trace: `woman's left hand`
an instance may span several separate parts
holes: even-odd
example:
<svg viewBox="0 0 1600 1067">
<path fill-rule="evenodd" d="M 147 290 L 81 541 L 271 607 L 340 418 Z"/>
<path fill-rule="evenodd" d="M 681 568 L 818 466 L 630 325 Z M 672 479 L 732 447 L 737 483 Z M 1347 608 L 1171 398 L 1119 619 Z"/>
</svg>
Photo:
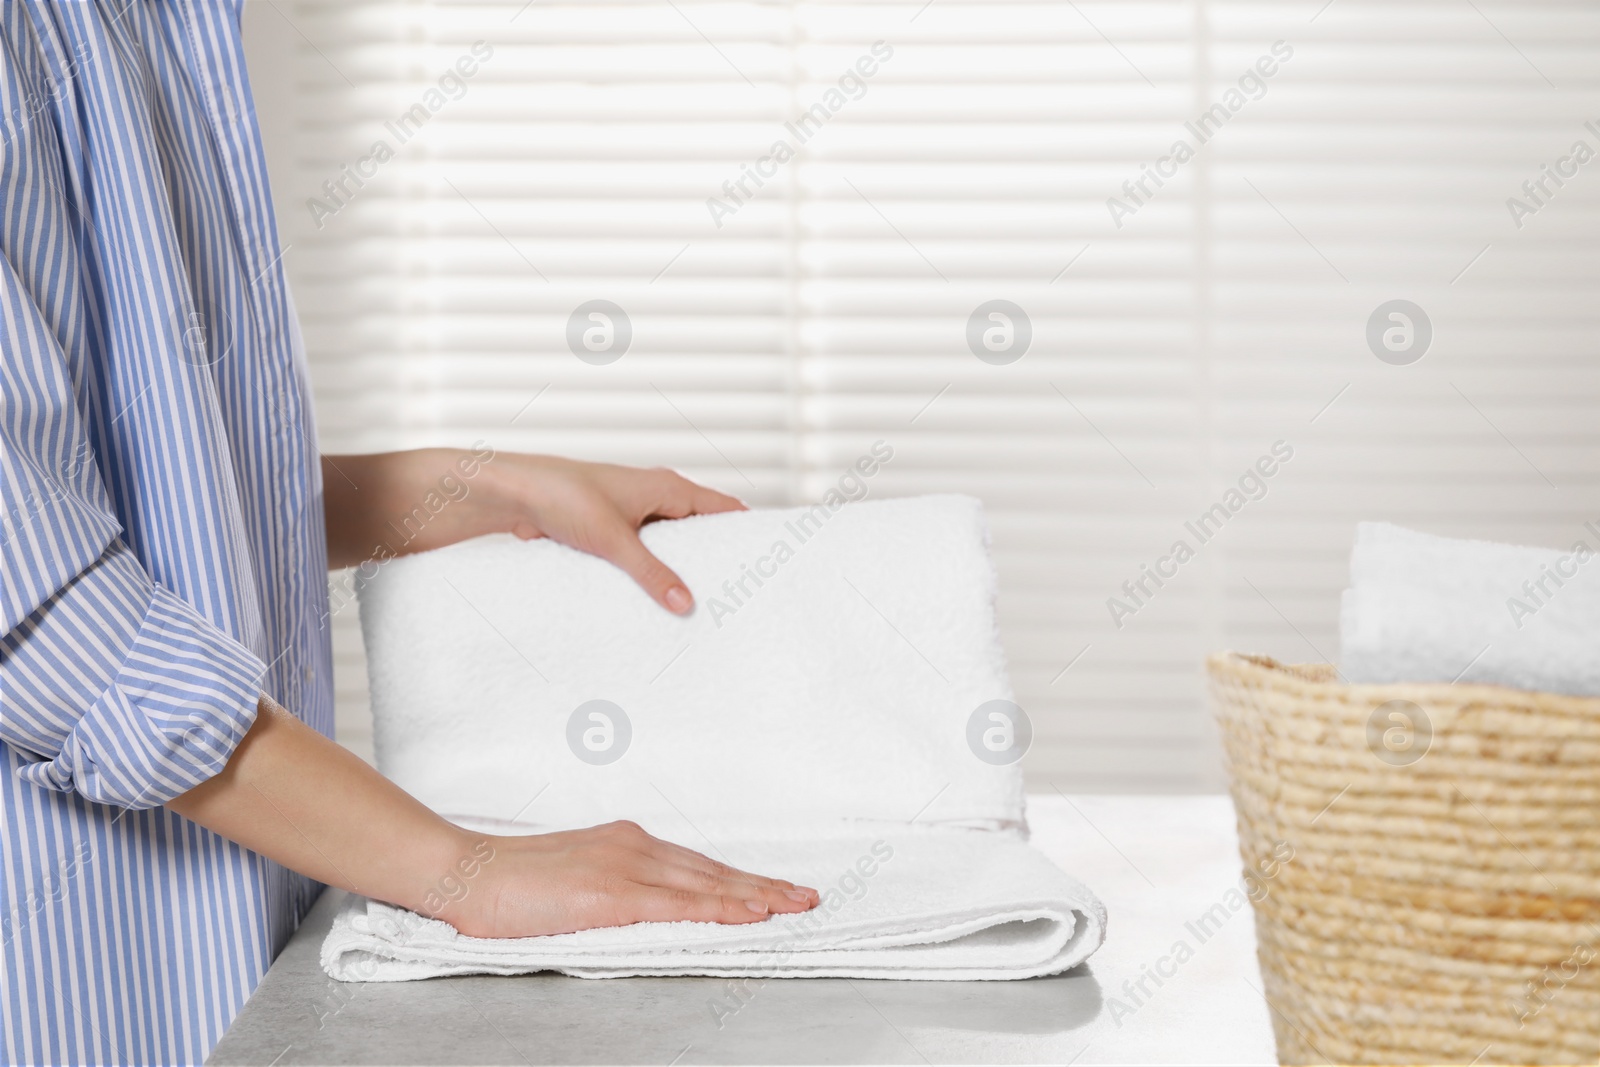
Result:
<svg viewBox="0 0 1600 1067">
<path fill-rule="evenodd" d="M 642 469 L 537 455 L 423 448 L 415 451 L 324 458 L 324 486 L 330 567 L 348 566 L 370 558 L 429 550 L 487 533 L 511 532 L 524 539 L 546 537 L 610 561 L 628 574 L 658 603 L 679 615 L 693 609 L 693 597 L 682 580 L 642 545 L 638 531 L 648 521 L 746 509 L 740 500 L 699 485 L 666 468 Z"/>
<path fill-rule="evenodd" d="M 498 483 L 502 509 L 494 529 L 507 529 L 524 539 L 545 537 L 610 561 L 632 577 L 655 601 L 674 613 L 685 614 L 693 607 L 693 597 L 682 580 L 643 545 L 637 531 L 650 520 L 747 509 L 742 501 L 695 483 L 666 468 L 643 469 L 524 454 L 497 457 L 495 468 L 484 472 Z"/>
</svg>

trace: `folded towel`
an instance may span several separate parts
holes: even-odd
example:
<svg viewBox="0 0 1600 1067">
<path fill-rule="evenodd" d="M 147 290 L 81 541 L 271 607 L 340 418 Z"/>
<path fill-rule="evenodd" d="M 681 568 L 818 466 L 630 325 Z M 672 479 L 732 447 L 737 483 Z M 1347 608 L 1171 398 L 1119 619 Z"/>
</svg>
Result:
<svg viewBox="0 0 1600 1067">
<path fill-rule="evenodd" d="M 1344 592 L 1341 605 L 1341 675 L 1351 683 L 1430 682 L 1473 682 L 1580 695 L 1600 695 L 1600 530 L 1590 529 L 1566 551 L 1436 537 L 1383 523 L 1361 523 L 1351 557 L 1351 587 Z"/>
<path fill-rule="evenodd" d="M 968 723 L 981 704 L 1013 698 L 993 612 L 995 582 L 980 503 L 970 497 L 938 496 L 805 509 L 757 510 L 649 524 L 644 543 L 683 578 L 698 599 L 691 617 L 665 612 L 613 565 L 555 543 L 496 536 L 391 561 L 360 592 L 374 715 L 376 757 L 380 770 L 434 809 L 455 816 L 534 819 L 545 825 L 582 826 L 628 817 L 646 826 L 681 813 L 704 830 L 807 828 L 859 820 L 1016 829 L 1025 818 L 1020 768 L 985 764 L 968 745 Z"/>
<path fill-rule="evenodd" d="M 340 916 L 324 947 L 324 966 L 336 979 L 393 980 L 447 973 L 509 973 L 551 968 L 591 977 L 628 974 L 812 974 L 920 978 L 1020 978 L 1063 970 L 1086 958 L 1104 939 L 1104 910 L 1094 896 L 1027 846 L 1019 755 L 1030 729 L 1013 700 L 993 613 L 995 582 L 980 503 L 967 497 L 941 496 L 697 517 L 645 527 L 643 541 L 695 591 L 698 606 L 686 619 L 664 612 L 610 564 L 550 542 L 491 537 L 387 563 L 360 591 L 380 770 L 434 808 L 468 824 L 513 820 L 521 833 L 632 818 L 651 832 L 742 867 L 827 889 L 880 840 L 894 853 L 861 901 L 848 900 L 811 935 L 802 937 L 804 917 L 778 917 L 754 927 L 659 923 L 510 942 L 460 937 L 448 926 L 361 900 Z"/>
<path fill-rule="evenodd" d="M 734 977 L 835 977 L 940 980 L 1016 979 L 1056 973 L 1082 962 L 1103 940 L 1106 918 L 1103 906 L 1087 889 L 1055 868 L 1043 855 L 1009 835 L 977 831 L 909 829 L 828 841 L 730 842 L 723 847 L 730 861 L 746 869 L 785 871 L 823 891 L 823 903 L 809 913 L 775 916 L 762 924 L 652 923 L 522 939 L 485 939 L 462 936 L 448 924 L 354 896 L 338 915 L 321 951 L 328 975 L 343 981 L 397 981 L 458 974 L 517 974 L 550 969 L 586 979 L 646 975 L 704 975 Z"/>
</svg>

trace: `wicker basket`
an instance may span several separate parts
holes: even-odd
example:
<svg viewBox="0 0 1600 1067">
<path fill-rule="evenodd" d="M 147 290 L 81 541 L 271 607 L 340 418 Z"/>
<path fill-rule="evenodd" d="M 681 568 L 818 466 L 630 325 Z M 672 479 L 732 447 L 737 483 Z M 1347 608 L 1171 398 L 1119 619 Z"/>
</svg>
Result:
<svg viewBox="0 0 1600 1067">
<path fill-rule="evenodd" d="M 1600 1059 L 1600 701 L 1478 685 L 1345 685 L 1328 665 L 1280 665 L 1268 659 L 1223 652 L 1208 661 L 1211 699 L 1226 749 L 1246 877 L 1255 909 L 1262 976 L 1283 1063 L 1589 1063 Z"/>
</svg>

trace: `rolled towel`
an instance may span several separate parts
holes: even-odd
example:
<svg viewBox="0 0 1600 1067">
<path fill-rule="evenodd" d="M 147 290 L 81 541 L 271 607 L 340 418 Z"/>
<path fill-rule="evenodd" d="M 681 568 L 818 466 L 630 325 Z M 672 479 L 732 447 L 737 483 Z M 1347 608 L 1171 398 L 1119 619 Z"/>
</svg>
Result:
<svg viewBox="0 0 1600 1067">
<path fill-rule="evenodd" d="M 1442 538 L 1383 523 L 1360 523 L 1351 557 L 1351 586 L 1342 596 L 1340 674 L 1351 683 L 1434 682 L 1474 682 L 1577 695 L 1600 695 L 1600 533 L 1591 528 L 1565 551 Z"/>
<path fill-rule="evenodd" d="M 982 956 L 989 977 L 1021 977 L 1074 965 L 1101 943 L 1104 912 L 1088 891 L 1027 848 L 1020 756 L 1031 730 L 1013 699 L 994 616 L 995 582 L 980 503 L 968 497 L 938 496 L 696 517 L 646 526 L 642 540 L 696 592 L 697 606 L 689 617 L 671 616 L 610 564 L 551 542 L 490 537 L 388 563 L 360 589 L 380 770 L 457 821 L 512 820 L 529 832 L 632 818 L 653 833 L 725 860 L 742 848 L 762 874 L 824 878 L 845 843 L 870 833 L 906 847 L 919 882 L 890 877 L 840 941 L 808 940 L 797 952 L 832 975 L 909 967 L 880 955 L 888 946 L 931 945 L 913 969 L 924 978 L 948 960 L 950 977 L 973 976 L 965 952 L 980 943 L 1032 948 Z M 451 938 L 449 952 L 398 945 L 378 951 L 385 929 L 359 929 L 352 911 L 330 933 L 325 963 L 335 978 L 349 937 L 390 977 L 418 977 L 427 966 L 496 970 L 508 965 L 501 943 Z M 570 966 L 572 974 L 640 973 L 639 954 L 659 953 L 661 931 L 640 927 L 517 949 L 516 969 L 568 968 L 568 949 L 608 957 Z M 786 936 L 787 924 L 775 920 L 745 931 L 702 930 L 676 951 L 676 973 L 721 974 L 731 966 L 770 967 L 756 960 Z M 996 892 L 1014 878 L 1021 896 Z"/>
</svg>

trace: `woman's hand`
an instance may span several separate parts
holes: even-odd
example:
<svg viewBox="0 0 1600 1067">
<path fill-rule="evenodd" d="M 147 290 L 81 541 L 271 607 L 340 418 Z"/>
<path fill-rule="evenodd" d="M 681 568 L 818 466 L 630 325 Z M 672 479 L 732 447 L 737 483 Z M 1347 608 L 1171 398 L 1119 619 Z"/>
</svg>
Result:
<svg viewBox="0 0 1600 1067">
<path fill-rule="evenodd" d="M 772 914 L 808 911 L 820 901 L 816 890 L 740 871 L 686 848 L 657 839 L 632 822 L 617 822 L 586 829 L 533 836 L 474 838 L 475 876 L 454 881 L 461 889 L 456 898 L 432 913 L 471 937 L 525 937 L 644 922 L 689 920 L 730 924 L 760 923 Z"/>
<path fill-rule="evenodd" d="M 679 577 L 644 547 L 637 532 L 648 521 L 746 509 L 740 500 L 699 485 L 666 468 L 642 469 L 523 454 L 502 455 L 484 474 L 495 486 L 500 510 L 491 523 L 495 529 L 507 529 L 524 539 L 546 537 L 609 561 L 630 575 L 657 603 L 680 615 L 693 608 L 693 597 Z"/>
<path fill-rule="evenodd" d="M 488 533 L 511 532 L 525 539 L 546 537 L 608 560 L 629 574 L 657 603 L 680 615 L 692 609 L 694 599 L 681 579 L 643 546 L 637 531 L 650 520 L 745 509 L 742 501 L 691 482 L 671 470 L 634 468 L 480 449 L 471 452 L 443 449 L 324 458 L 324 490 L 330 566 L 343 568 L 366 560 L 429 550 Z"/>
</svg>

